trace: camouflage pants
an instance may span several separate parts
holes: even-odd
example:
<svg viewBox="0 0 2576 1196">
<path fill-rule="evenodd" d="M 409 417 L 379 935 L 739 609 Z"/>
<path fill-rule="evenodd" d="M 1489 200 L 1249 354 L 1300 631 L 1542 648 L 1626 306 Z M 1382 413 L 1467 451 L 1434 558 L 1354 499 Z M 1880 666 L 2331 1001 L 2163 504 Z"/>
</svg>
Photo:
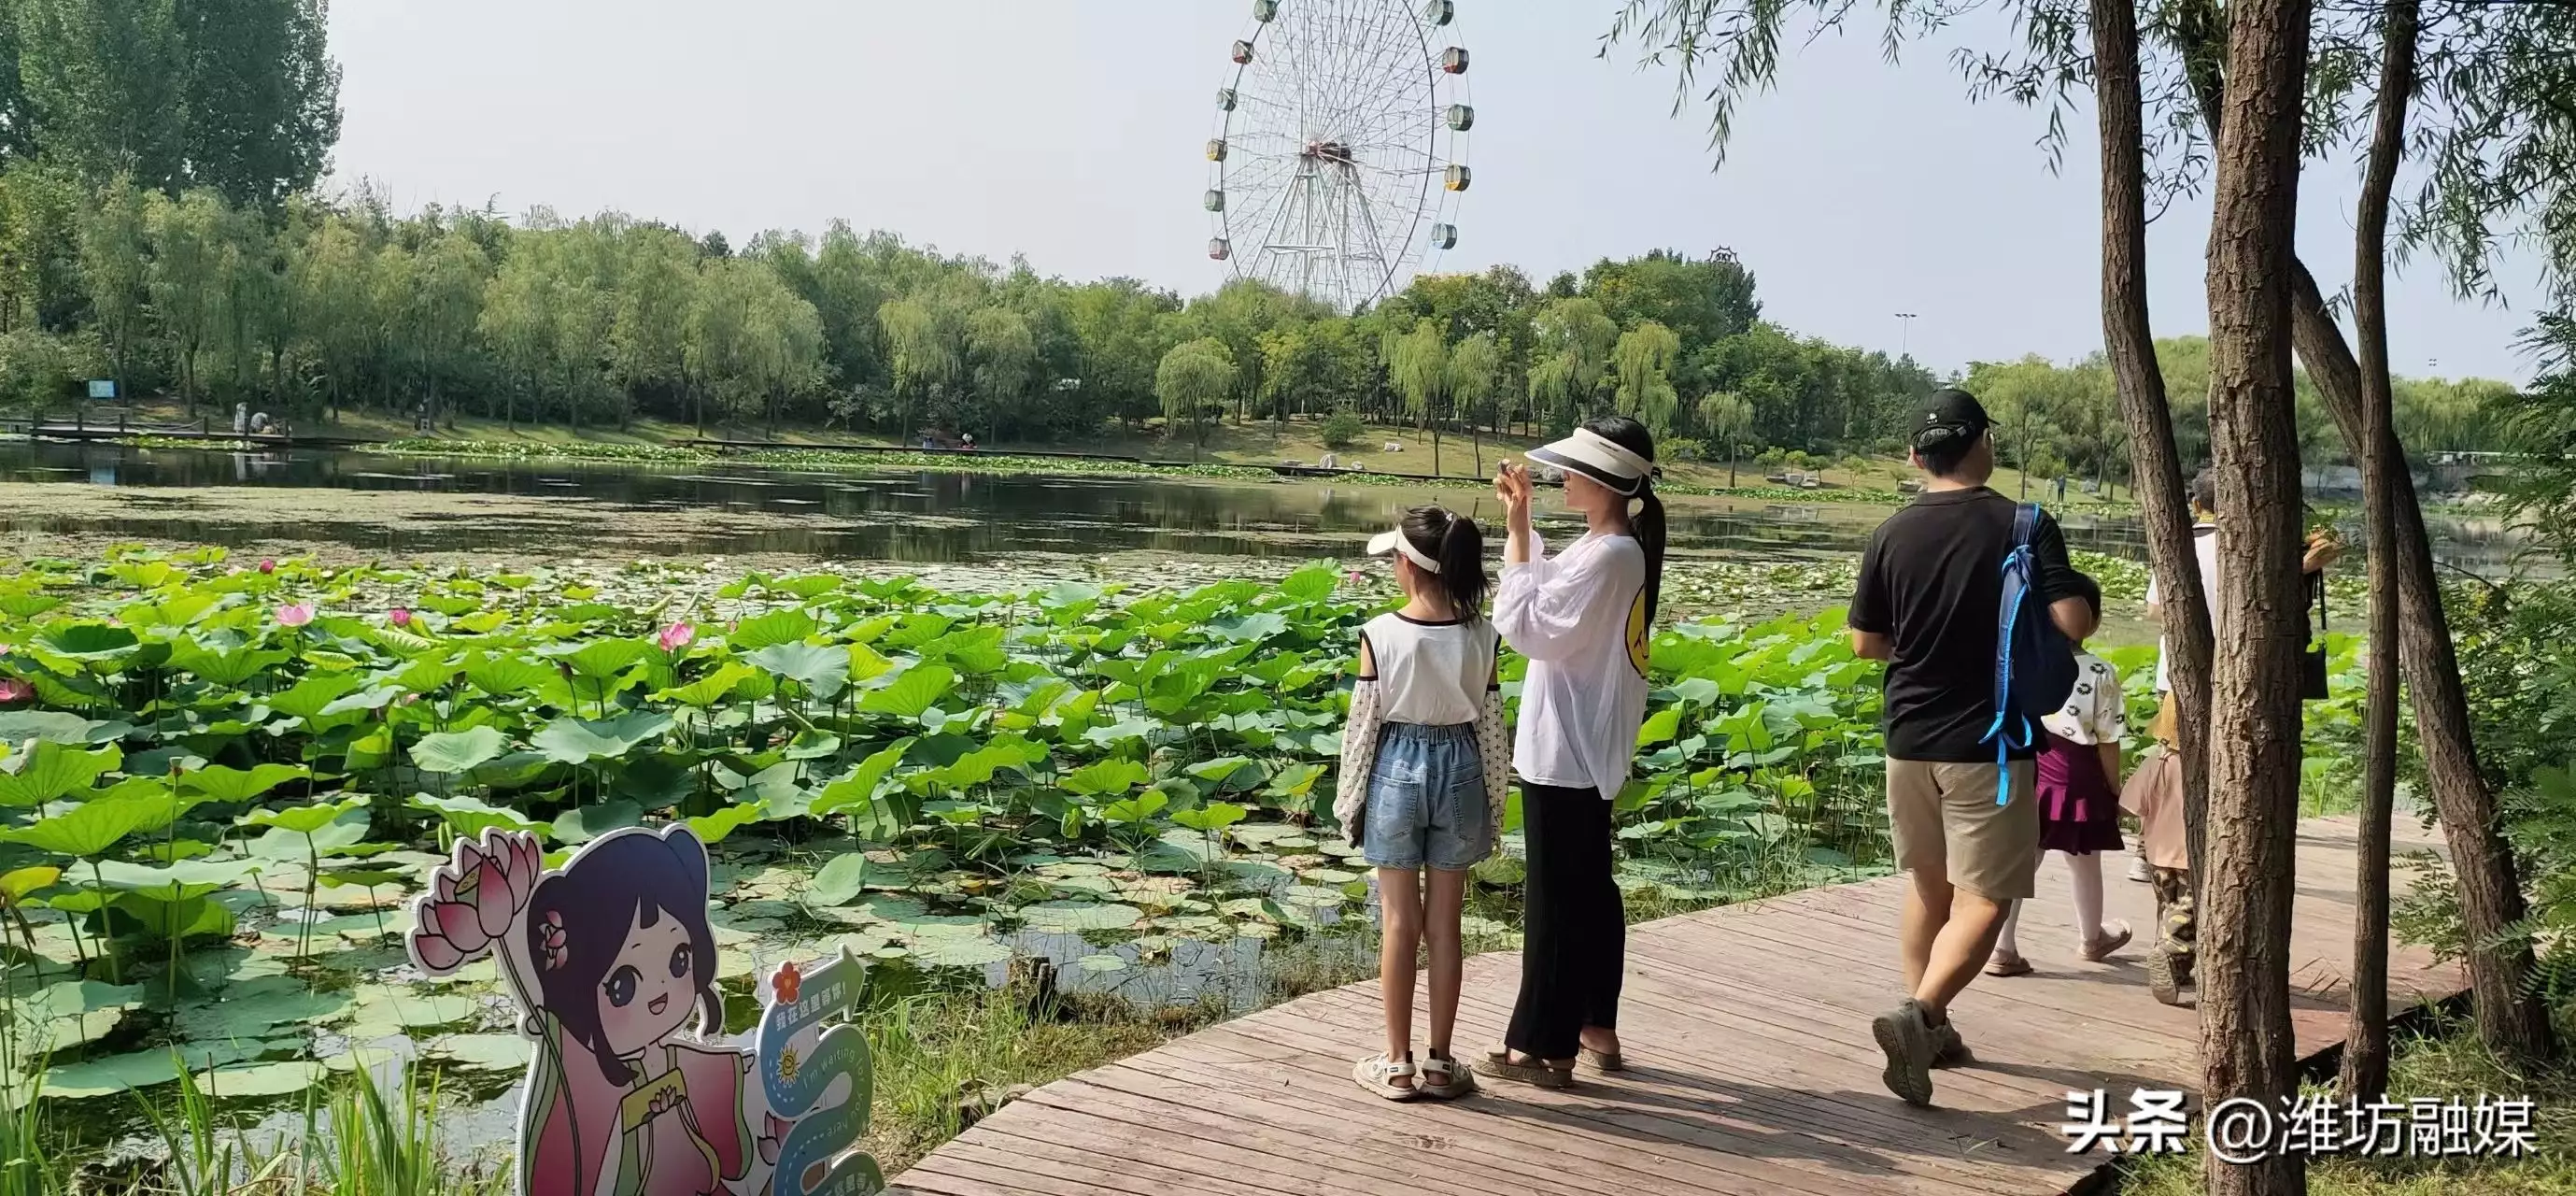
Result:
<svg viewBox="0 0 2576 1196">
<path fill-rule="evenodd" d="M 2160 868 L 2151 869 L 2151 885 L 2157 905 L 2159 929 L 2156 947 L 2175 956 L 2176 975 L 2187 982 L 2196 944 L 2196 924 L 2191 877 L 2187 870 Z"/>
</svg>

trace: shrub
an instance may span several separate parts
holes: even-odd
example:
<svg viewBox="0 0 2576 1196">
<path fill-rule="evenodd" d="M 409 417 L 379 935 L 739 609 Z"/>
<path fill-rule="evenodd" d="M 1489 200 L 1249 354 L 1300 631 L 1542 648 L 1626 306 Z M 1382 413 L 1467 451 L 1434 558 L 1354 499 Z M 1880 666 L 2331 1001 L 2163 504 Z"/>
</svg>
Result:
<svg viewBox="0 0 2576 1196">
<path fill-rule="evenodd" d="M 1337 451 L 1347 449 L 1358 443 L 1365 432 L 1365 424 L 1355 412 L 1345 408 L 1336 411 L 1323 423 L 1320 433 L 1322 443 L 1328 448 Z"/>
</svg>

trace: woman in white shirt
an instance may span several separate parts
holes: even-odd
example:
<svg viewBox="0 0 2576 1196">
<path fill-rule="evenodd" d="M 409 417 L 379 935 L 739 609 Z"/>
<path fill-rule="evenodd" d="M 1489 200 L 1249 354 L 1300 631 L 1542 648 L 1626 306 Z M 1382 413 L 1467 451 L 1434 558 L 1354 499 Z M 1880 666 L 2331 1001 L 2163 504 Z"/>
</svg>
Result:
<svg viewBox="0 0 2576 1196">
<path fill-rule="evenodd" d="M 1503 1044 L 1476 1065 L 1485 1075 L 1551 1087 L 1567 1087 L 1578 1058 L 1605 1072 L 1624 1068 L 1615 1022 L 1624 964 L 1625 915 L 1612 870 L 1611 807 L 1627 779 L 1647 700 L 1648 641 L 1658 598 L 1665 542 L 1664 509 L 1652 491 L 1653 439 L 1635 420 L 1611 416 L 1529 454 L 1530 461 L 1563 473 L 1565 505 L 1585 516 L 1588 532 L 1551 558 L 1530 525 L 1532 486 L 1526 469 L 1506 464 L 1495 481 L 1507 515 L 1509 537 L 1494 619 L 1504 641 L 1530 661 L 1522 692 L 1514 759 L 1521 781 L 1527 870 L 1523 981 Z"/>
</svg>

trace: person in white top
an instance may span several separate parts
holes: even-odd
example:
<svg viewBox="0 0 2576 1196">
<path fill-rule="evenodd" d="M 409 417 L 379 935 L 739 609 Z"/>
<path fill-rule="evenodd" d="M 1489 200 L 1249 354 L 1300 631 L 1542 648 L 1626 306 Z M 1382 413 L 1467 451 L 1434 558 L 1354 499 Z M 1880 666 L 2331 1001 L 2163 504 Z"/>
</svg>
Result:
<svg viewBox="0 0 2576 1196">
<path fill-rule="evenodd" d="M 1624 966 L 1625 913 L 1612 872 L 1611 806 L 1626 782 L 1647 700 L 1648 644 L 1659 593 L 1665 539 L 1663 506 L 1652 491 L 1653 443 L 1645 428 L 1629 418 L 1600 419 L 1528 455 L 1531 462 L 1563 473 L 1565 505 L 1586 517 L 1587 533 L 1551 557 L 1531 526 L 1532 483 L 1526 468 L 1505 464 L 1495 480 L 1510 531 L 1494 618 L 1504 642 L 1527 658 L 1514 756 L 1521 785 L 1526 867 L 1524 956 L 1520 991 L 1503 1043 L 1476 1064 L 1486 1075 L 1551 1087 L 1569 1086 L 1577 1058 L 1607 1072 L 1625 1067 L 1615 1024 Z"/>
<path fill-rule="evenodd" d="M 1474 1090 L 1473 1074 L 1457 1063 L 1450 1049 L 1462 973 L 1461 916 L 1468 868 L 1486 856 L 1499 835 L 1510 756 L 1503 739 L 1496 631 L 1480 614 L 1488 587 L 1481 532 L 1471 520 L 1432 505 L 1408 511 L 1397 528 L 1370 541 L 1371 555 L 1391 555 L 1406 603 L 1364 625 L 1334 805 L 1337 820 L 1374 869 L 1383 917 L 1381 987 L 1386 1049 L 1355 1064 L 1352 1077 L 1361 1087 L 1387 1099 L 1451 1098 Z M 1416 1066 L 1410 1039 L 1417 946 L 1427 940 L 1430 960 L 1430 1026 L 1427 1057 Z"/>
</svg>

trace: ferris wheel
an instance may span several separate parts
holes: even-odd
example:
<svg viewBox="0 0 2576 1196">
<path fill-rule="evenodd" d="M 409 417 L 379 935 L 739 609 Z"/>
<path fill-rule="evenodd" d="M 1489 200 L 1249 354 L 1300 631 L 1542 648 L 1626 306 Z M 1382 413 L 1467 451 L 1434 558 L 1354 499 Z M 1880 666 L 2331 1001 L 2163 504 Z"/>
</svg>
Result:
<svg viewBox="0 0 2576 1196">
<path fill-rule="evenodd" d="M 1257 279 L 1349 310 L 1399 289 L 1415 270 L 1458 243 L 1455 209 L 1472 180 L 1465 147 L 1476 118 L 1466 86 L 1469 52 L 1453 41 L 1454 0 L 1255 0 L 1249 32 L 1230 47 L 1233 70 L 1217 97 L 1217 136 L 1206 144 L 1212 179 L 1202 201 L 1215 227 L 1207 252 L 1239 278 Z"/>
</svg>

